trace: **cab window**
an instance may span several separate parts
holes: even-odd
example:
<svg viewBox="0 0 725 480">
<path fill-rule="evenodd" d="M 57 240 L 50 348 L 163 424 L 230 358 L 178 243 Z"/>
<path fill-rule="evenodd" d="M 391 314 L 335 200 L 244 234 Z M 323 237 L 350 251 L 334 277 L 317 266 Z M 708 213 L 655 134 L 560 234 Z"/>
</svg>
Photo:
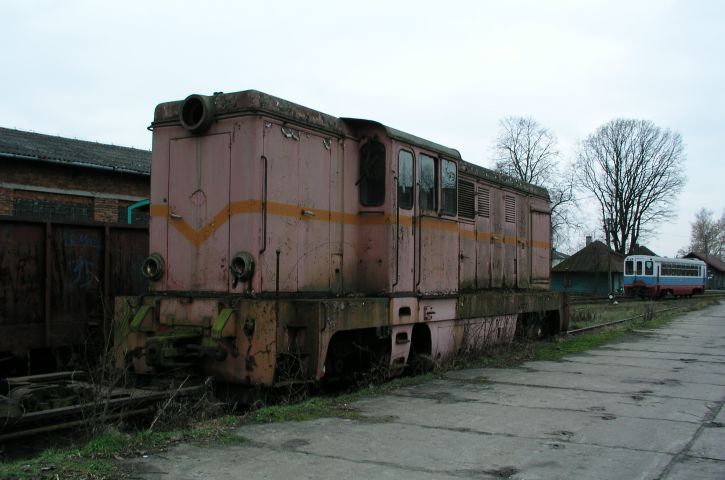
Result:
<svg viewBox="0 0 725 480">
<path fill-rule="evenodd" d="M 413 206 L 414 197 L 413 190 L 413 155 L 411 152 L 404 150 L 399 151 L 398 166 L 398 207 L 404 209 L 411 209 Z"/>
<path fill-rule="evenodd" d="M 637 261 L 636 264 L 636 275 L 642 275 L 642 261 Z"/>
<path fill-rule="evenodd" d="M 420 180 L 419 193 L 419 206 L 422 211 L 436 211 L 437 207 L 436 200 L 436 193 L 438 180 L 437 176 L 436 159 L 421 153 L 419 163 L 419 176 Z"/>
<path fill-rule="evenodd" d="M 649 260 L 645 262 L 645 275 L 653 275 L 653 261 Z"/>
<path fill-rule="evenodd" d="M 627 260 L 625 263 L 625 275 L 633 275 L 634 273 L 634 261 L 632 260 Z"/>
<path fill-rule="evenodd" d="M 443 159 L 441 162 L 441 214 L 452 216 L 457 216 L 457 168 L 455 162 Z"/>
<path fill-rule="evenodd" d="M 363 145 L 360 149 L 359 178 L 358 182 L 359 188 L 359 200 L 362 205 L 367 206 L 379 206 L 383 204 L 385 199 L 385 146 L 377 140 L 371 140 Z"/>
</svg>

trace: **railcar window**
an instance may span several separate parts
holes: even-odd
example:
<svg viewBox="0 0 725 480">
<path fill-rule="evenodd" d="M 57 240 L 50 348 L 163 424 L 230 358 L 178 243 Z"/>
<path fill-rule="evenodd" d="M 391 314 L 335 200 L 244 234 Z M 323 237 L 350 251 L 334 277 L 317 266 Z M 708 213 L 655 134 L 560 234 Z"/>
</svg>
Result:
<svg viewBox="0 0 725 480">
<path fill-rule="evenodd" d="M 645 262 L 645 275 L 653 275 L 653 262 L 650 260 L 649 260 Z"/>
<path fill-rule="evenodd" d="M 661 272 L 663 276 L 698 276 L 700 272 L 700 267 L 695 265 L 685 265 L 673 263 L 663 263 Z"/>
<path fill-rule="evenodd" d="M 413 188 L 413 154 L 408 151 L 402 150 L 399 152 L 398 175 L 398 202 L 399 208 L 406 209 L 412 209 L 414 199 Z"/>
<path fill-rule="evenodd" d="M 378 206 L 382 205 L 385 199 L 385 146 L 380 142 L 375 139 L 366 143 L 360 148 L 359 189 L 359 199 L 361 204 L 365 206 Z"/>
<path fill-rule="evenodd" d="M 634 262 L 633 260 L 629 260 L 625 262 L 625 275 L 633 275 L 634 273 Z"/>
<path fill-rule="evenodd" d="M 455 216 L 457 215 L 457 168 L 455 162 L 443 159 L 441 162 L 441 210 L 444 215 Z"/>
<path fill-rule="evenodd" d="M 419 164 L 420 181 L 419 192 L 419 205 L 421 210 L 435 211 L 437 207 L 436 200 L 436 190 L 438 178 L 437 177 L 436 159 L 421 153 Z"/>
<path fill-rule="evenodd" d="M 642 275 L 642 261 L 637 261 L 636 264 L 636 275 Z"/>
</svg>

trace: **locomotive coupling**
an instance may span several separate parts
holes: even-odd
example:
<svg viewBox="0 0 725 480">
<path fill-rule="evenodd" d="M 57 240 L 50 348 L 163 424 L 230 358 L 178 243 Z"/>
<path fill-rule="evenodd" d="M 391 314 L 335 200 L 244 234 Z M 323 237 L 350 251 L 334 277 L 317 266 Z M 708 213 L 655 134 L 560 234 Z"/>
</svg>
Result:
<svg viewBox="0 0 725 480">
<path fill-rule="evenodd" d="M 201 332 L 194 329 L 185 330 L 181 329 L 168 333 L 149 338 L 141 353 L 146 356 L 146 363 L 150 366 L 163 369 L 197 364 L 198 360 L 206 358 L 217 361 L 224 361 L 227 356 L 227 351 L 217 345 L 203 345 Z"/>
</svg>

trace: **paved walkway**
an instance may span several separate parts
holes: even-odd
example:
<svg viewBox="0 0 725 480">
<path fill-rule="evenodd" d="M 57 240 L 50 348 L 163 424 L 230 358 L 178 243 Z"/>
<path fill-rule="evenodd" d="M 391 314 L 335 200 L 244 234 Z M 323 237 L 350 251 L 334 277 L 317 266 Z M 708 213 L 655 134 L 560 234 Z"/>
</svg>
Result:
<svg viewBox="0 0 725 480">
<path fill-rule="evenodd" d="M 531 362 L 515 369 L 479 369 L 450 372 L 445 378 L 355 403 L 368 421 L 327 418 L 307 422 L 244 426 L 236 432 L 251 441 L 238 446 L 205 447 L 180 445 L 163 454 L 135 461 L 134 466 L 140 477 L 150 479 L 264 479 L 482 479 L 657 479 L 662 480 L 725 479 L 725 304 L 681 316 L 665 328 L 631 335 L 626 341 L 569 357 L 560 362 Z"/>
</svg>

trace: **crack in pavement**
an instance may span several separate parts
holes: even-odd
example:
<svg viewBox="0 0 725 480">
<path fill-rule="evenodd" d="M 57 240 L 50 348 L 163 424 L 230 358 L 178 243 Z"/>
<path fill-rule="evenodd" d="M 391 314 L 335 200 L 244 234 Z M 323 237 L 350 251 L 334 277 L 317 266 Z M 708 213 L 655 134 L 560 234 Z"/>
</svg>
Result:
<svg viewBox="0 0 725 480">
<path fill-rule="evenodd" d="M 514 386 L 520 386 L 538 388 L 578 391 L 592 393 L 598 393 L 626 395 L 631 395 L 640 392 L 634 392 L 628 391 L 624 392 L 620 391 L 615 392 L 606 390 L 577 388 L 552 385 L 543 385 L 524 383 L 518 383 L 493 380 L 488 380 L 492 384 L 496 384 Z M 703 401 L 707 402 L 712 400 L 700 398 L 688 397 L 683 397 L 661 394 L 655 394 L 651 391 L 653 398 L 660 398 L 680 400 L 697 401 Z"/>
<path fill-rule="evenodd" d="M 676 357 L 651 357 L 631 355 L 615 355 L 612 357 L 618 358 L 647 359 L 670 361 L 684 361 L 682 357 L 674 358 Z M 708 360 L 694 359 L 695 362 L 708 364 L 712 364 L 719 365 L 725 363 L 725 360 L 721 362 L 717 361 Z M 596 357 L 606 357 L 606 354 L 598 354 L 593 352 L 589 352 L 589 355 Z M 618 350 L 623 352 L 625 350 Z"/>
<path fill-rule="evenodd" d="M 504 478 L 496 474 L 494 470 L 472 469 L 442 470 L 431 469 L 412 465 L 405 465 L 398 463 L 375 460 L 363 460 L 302 450 L 295 448 L 285 448 L 283 445 L 277 446 L 256 441 L 248 441 L 244 443 L 230 448 L 240 448 L 251 447 L 269 450 L 275 452 L 292 452 L 303 455 L 314 457 L 341 461 L 364 465 L 373 465 L 406 471 L 431 474 L 432 475 L 445 475 L 453 477 L 464 478 L 499 479 Z M 472 477 L 472 473 L 484 474 L 485 476 L 476 475 Z"/>
<path fill-rule="evenodd" d="M 581 413 L 590 414 L 595 411 L 607 411 L 605 410 L 590 410 L 598 407 L 589 407 L 585 409 L 568 408 L 552 406 L 516 405 L 478 399 L 472 399 L 469 403 L 473 403 L 498 406 L 503 407 L 512 407 L 533 410 L 556 411 L 567 413 Z M 618 418 L 636 419 L 646 421 L 658 421 L 689 424 L 695 424 L 700 423 L 700 417 L 693 414 L 687 414 L 695 417 L 696 420 L 679 420 L 621 414 L 617 414 Z M 395 396 L 405 398 L 418 398 L 435 400 L 425 395 L 421 395 L 398 393 L 389 393 L 388 396 Z M 641 400 L 633 402 L 618 402 L 625 405 L 632 405 L 639 406 L 638 402 L 647 398 L 655 399 L 660 398 L 646 391 L 646 396 L 642 396 Z M 611 393 L 609 394 L 613 396 L 618 396 L 631 398 L 636 395 L 642 394 L 641 390 L 630 395 Z M 602 415 L 593 415 L 594 418 Z"/>
<path fill-rule="evenodd" d="M 709 428 L 708 424 L 712 422 L 721 411 L 725 400 L 721 400 L 712 408 L 704 418 L 702 423 L 687 443 L 670 461 L 663 471 L 660 480 L 665 480 L 666 478 L 677 464 L 681 462 L 681 460 L 688 456 L 691 457 L 700 457 L 688 453 L 705 428 Z M 721 462 L 723 460 L 717 460 Z"/>
</svg>

